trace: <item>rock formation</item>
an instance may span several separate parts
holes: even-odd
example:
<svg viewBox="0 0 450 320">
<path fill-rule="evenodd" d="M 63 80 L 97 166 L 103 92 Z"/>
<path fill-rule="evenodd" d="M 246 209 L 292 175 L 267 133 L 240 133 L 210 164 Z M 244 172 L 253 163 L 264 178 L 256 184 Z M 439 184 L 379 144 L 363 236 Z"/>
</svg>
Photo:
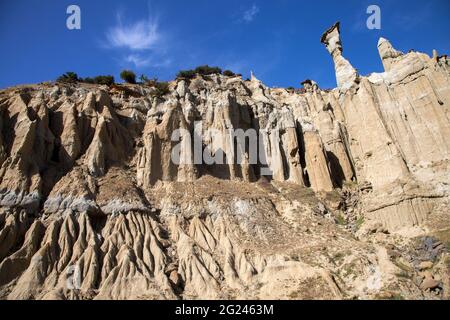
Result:
<svg viewBox="0 0 450 320">
<path fill-rule="evenodd" d="M 338 22 L 321 37 L 334 62 L 338 88 L 324 91 L 312 80 L 303 81 L 303 90 L 268 88 L 252 74 L 251 80 L 216 74 L 172 81 L 166 95 L 155 94 L 155 89 L 145 85 L 120 85 L 108 86 L 51 83 L 5 89 L 0 94 L 0 299 L 263 299 L 270 298 L 293 299 L 413 298 L 450 299 L 450 159 L 450 63 L 447 56 L 429 55 L 413 51 L 406 54 L 396 50 L 386 39 L 379 39 L 378 48 L 385 72 L 362 77 L 344 56 Z"/>
</svg>

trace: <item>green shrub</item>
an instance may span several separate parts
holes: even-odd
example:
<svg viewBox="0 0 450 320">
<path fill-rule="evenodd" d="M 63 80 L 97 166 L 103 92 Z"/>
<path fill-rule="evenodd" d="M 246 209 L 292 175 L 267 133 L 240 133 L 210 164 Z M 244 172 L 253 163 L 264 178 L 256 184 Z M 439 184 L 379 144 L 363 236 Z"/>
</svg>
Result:
<svg viewBox="0 0 450 320">
<path fill-rule="evenodd" d="M 400 278 L 404 278 L 411 279 L 412 277 L 412 275 L 405 271 L 401 270 L 400 272 L 396 273 L 396 276 Z"/>
<path fill-rule="evenodd" d="M 81 82 L 92 84 L 95 84 L 95 80 L 93 78 L 87 77 L 83 79 L 82 78 Z"/>
<path fill-rule="evenodd" d="M 207 65 L 202 65 L 204 66 L 200 66 L 195 69 L 195 72 L 202 75 L 220 74 L 222 73 L 222 70 L 218 67 L 211 67 Z"/>
<path fill-rule="evenodd" d="M 114 77 L 109 75 L 105 75 L 97 76 L 93 78 L 89 77 L 83 78 L 78 77 L 77 73 L 71 72 L 66 72 L 66 73 L 57 78 L 57 82 L 70 83 L 82 82 L 85 83 L 93 84 L 110 85 L 114 84 Z"/>
<path fill-rule="evenodd" d="M 189 79 L 193 79 L 196 75 L 196 72 L 193 70 L 182 70 L 180 71 L 179 71 L 176 77 L 179 78 Z"/>
<path fill-rule="evenodd" d="M 103 76 L 96 76 L 94 79 L 94 83 L 104 85 L 111 85 L 115 83 L 114 78 L 114 77 L 110 75 L 107 75 Z"/>
<path fill-rule="evenodd" d="M 169 87 L 169 83 L 167 82 L 159 82 L 153 79 L 154 83 L 152 86 L 156 89 L 155 90 L 152 94 L 152 95 L 157 97 L 161 97 L 169 93 L 170 92 Z"/>
<path fill-rule="evenodd" d="M 57 82 L 71 83 L 75 83 L 81 80 L 82 79 L 79 79 L 77 74 L 73 72 L 67 72 L 56 79 Z"/>
<path fill-rule="evenodd" d="M 144 84 L 148 82 L 149 82 L 149 78 L 143 74 L 139 77 L 139 78 L 142 84 L 143 82 Z"/>
<path fill-rule="evenodd" d="M 155 77 L 155 78 L 150 79 L 144 76 L 145 77 L 140 80 L 146 80 L 143 83 L 147 86 L 152 87 L 156 87 L 158 86 L 160 82 L 158 82 L 158 78 Z"/>
<path fill-rule="evenodd" d="M 110 85 L 114 84 L 114 77 L 109 75 L 104 75 L 106 76 L 100 75 L 102 76 L 97 76 L 93 78 L 89 77 L 84 78 L 80 78 L 79 81 L 85 83 L 91 84 Z"/>
<path fill-rule="evenodd" d="M 363 218 L 365 217 L 360 217 L 356 222 L 356 230 L 359 230 L 363 224 L 365 219 Z"/>
<path fill-rule="evenodd" d="M 337 224 L 340 225 L 346 225 L 347 223 L 346 219 L 341 215 L 339 213 L 336 217 L 336 219 L 335 219 Z"/>
<path fill-rule="evenodd" d="M 223 74 L 224 76 L 233 77 L 237 75 L 233 72 L 229 70 L 225 70 L 224 72 L 223 70 Z"/>
<path fill-rule="evenodd" d="M 221 74 L 222 70 L 218 67 L 211 67 L 208 65 L 202 65 L 204 66 L 199 66 L 193 70 L 182 70 L 177 74 L 177 78 L 191 79 L 195 78 L 196 74 L 205 75 L 217 74 Z"/>
<path fill-rule="evenodd" d="M 128 83 L 133 84 L 137 83 L 136 82 L 136 76 L 134 72 L 130 70 L 123 70 L 120 74 L 121 79 Z"/>
</svg>

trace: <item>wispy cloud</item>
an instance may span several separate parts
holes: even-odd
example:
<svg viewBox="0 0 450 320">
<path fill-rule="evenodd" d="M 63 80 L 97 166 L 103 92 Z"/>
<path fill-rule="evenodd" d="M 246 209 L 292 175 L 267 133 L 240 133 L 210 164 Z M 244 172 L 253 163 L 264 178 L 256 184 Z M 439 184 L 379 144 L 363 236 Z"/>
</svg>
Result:
<svg viewBox="0 0 450 320">
<path fill-rule="evenodd" d="M 169 34 L 161 26 L 157 17 L 157 11 L 151 10 L 149 1 L 149 12 L 147 17 L 130 23 L 122 12 L 118 11 L 116 20 L 112 26 L 107 29 L 102 45 L 103 48 L 115 51 L 114 59 L 121 68 L 135 68 L 139 69 L 154 68 L 165 68 L 170 67 L 172 60 L 167 55 L 167 45 Z"/>
<path fill-rule="evenodd" d="M 157 19 L 150 18 L 145 20 L 141 20 L 131 24 L 123 24 L 121 14 L 118 14 L 117 19 L 117 24 L 108 30 L 107 37 L 108 44 L 112 47 L 121 48 L 127 48 L 134 51 L 139 50 L 153 49 L 161 39 L 161 36 L 159 32 L 159 27 Z"/>
<path fill-rule="evenodd" d="M 157 68 L 165 68 L 171 66 L 172 60 L 159 55 L 154 55 L 150 53 L 145 55 L 143 54 L 137 54 L 133 53 L 123 57 L 121 65 L 125 67 L 130 64 L 132 64 L 138 68 L 150 67 Z"/>
<path fill-rule="evenodd" d="M 125 58 L 125 62 L 134 64 L 137 68 L 149 66 L 151 64 L 151 60 L 150 59 L 138 54 L 130 54 Z"/>
<path fill-rule="evenodd" d="M 242 17 L 243 21 L 247 22 L 248 23 L 253 21 L 255 17 L 259 12 L 259 7 L 254 4 L 249 9 L 245 10 Z"/>
</svg>

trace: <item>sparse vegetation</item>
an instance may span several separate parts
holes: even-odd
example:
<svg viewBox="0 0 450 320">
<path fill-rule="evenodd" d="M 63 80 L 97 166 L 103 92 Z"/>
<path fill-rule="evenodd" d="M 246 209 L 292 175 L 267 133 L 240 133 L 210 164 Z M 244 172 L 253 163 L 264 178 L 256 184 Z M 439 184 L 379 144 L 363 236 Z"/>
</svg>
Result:
<svg viewBox="0 0 450 320">
<path fill-rule="evenodd" d="M 352 190 L 357 188 L 358 187 L 358 183 L 355 181 L 344 181 L 343 186 L 343 188 L 350 189 Z"/>
<path fill-rule="evenodd" d="M 233 72 L 229 70 L 225 70 L 224 72 L 223 70 L 223 74 L 224 76 L 233 77 L 237 75 Z"/>
<path fill-rule="evenodd" d="M 402 270 L 398 273 L 396 273 L 396 275 L 397 277 L 402 278 L 411 279 L 412 277 L 412 276 L 409 272 Z"/>
<path fill-rule="evenodd" d="M 359 230 L 364 222 L 364 220 L 365 222 L 364 217 L 359 217 L 361 218 L 358 218 L 355 224 L 356 228 L 356 230 Z"/>
<path fill-rule="evenodd" d="M 146 83 L 150 80 L 148 77 L 143 74 L 141 74 L 141 76 L 139 78 L 141 82 L 141 83 L 145 84 Z"/>
<path fill-rule="evenodd" d="M 169 83 L 167 82 L 159 82 L 157 79 L 147 80 L 146 85 L 147 85 L 154 88 L 155 89 L 152 93 L 152 96 L 157 97 L 161 97 L 169 93 L 170 92 L 169 87 Z"/>
<path fill-rule="evenodd" d="M 338 260 L 342 259 L 345 255 L 343 252 L 337 252 L 333 257 L 333 259 Z"/>
<path fill-rule="evenodd" d="M 66 83 L 77 83 L 79 82 L 84 83 L 95 84 L 106 85 L 110 85 L 114 84 L 114 77 L 109 75 L 103 75 L 97 76 L 93 78 L 89 77 L 83 78 L 78 77 L 78 75 L 74 72 L 67 72 L 56 79 L 57 82 Z"/>
<path fill-rule="evenodd" d="M 70 83 L 75 83 L 80 81 L 81 80 L 75 72 L 67 72 L 56 79 L 57 82 Z"/>
<path fill-rule="evenodd" d="M 176 77 L 178 78 L 191 79 L 195 77 L 196 73 L 194 70 L 183 70 L 179 71 Z"/>
<path fill-rule="evenodd" d="M 402 270 L 401 272 L 409 274 L 409 273 L 413 271 L 412 268 L 406 265 L 398 259 L 397 259 L 393 261 L 394 265 L 396 265 L 398 268 Z"/>
<path fill-rule="evenodd" d="M 96 84 L 107 85 L 111 85 L 115 83 L 114 77 L 110 75 L 103 75 L 99 76 L 96 76 L 94 79 L 94 83 Z"/>
<path fill-rule="evenodd" d="M 345 253 L 341 252 L 338 252 L 330 256 L 329 257 L 330 261 L 336 266 L 340 264 L 341 260 L 343 260 L 345 256 Z"/>
<path fill-rule="evenodd" d="M 120 74 L 121 79 L 123 80 L 127 83 L 134 84 L 136 83 L 136 76 L 134 72 L 130 70 L 123 70 Z"/>
<path fill-rule="evenodd" d="M 339 225 L 346 225 L 347 223 L 346 219 L 340 214 L 336 216 L 336 223 Z"/>
<path fill-rule="evenodd" d="M 192 79 L 198 74 L 201 75 L 222 74 L 222 70 L 218 67 L 211 67 L 208 65 L 204 65 L 196 68 L 192 70 L 182 70 L 177 74 L 177 78 Z M 231 71 L 227 70 L 228 71 L 232 73 Z"/>
<path fill-rule="evenodd" d="M 325 196 L 326 200 L 332 202 L 336 203 L 340 203 L 342 201 L 342 197 L 338 191 L 336 190 L 334 190 L 330 192 L 327 192 Z"/>
<path fill-rule="evenodd" d="M 82 82 L 91 84 L 95 84 L 95 80 L 93 78 L 87 77 L 83 79 L 82 78 Z"/>
<path fill-rule="evenodd" d="M 343 277 L 355 276 L 357 275 L 356 266 L 354 262 L 349 262 L 351 263 L 345 264 L 343 267 L 342 265 L 343 274 L 342 272 Z"/>
<path fill-rule="evenodd" d="M 200 66 L 195 69 L 195 72 L 202 75 L 220 74 L 222 73 L 222 70 L 218 67 L 211 67 L 207 65 L 202 65 L 204 66 Z"/>
<path fill-rule="evenodd" d="M 158 91 L 161 96 L 166 94 L 170 92 L 169 87 L 169 83 L 167 82 L 157 82 L 156 87 Z"/>
</svg>

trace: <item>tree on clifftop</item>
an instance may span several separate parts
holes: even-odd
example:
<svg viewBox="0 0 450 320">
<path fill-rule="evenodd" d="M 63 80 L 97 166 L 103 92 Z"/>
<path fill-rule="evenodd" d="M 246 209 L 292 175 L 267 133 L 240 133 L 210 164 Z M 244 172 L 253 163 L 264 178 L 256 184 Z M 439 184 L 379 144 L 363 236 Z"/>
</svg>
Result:
<svg viewBox="0 0 450 320">
<path fill-rule="evenodd" d="M 126 82 L 131 84 L 135 84 L 136 82 L 136 76 L 134 72 L 130 70 L 123 70 L 120 75 L 121 79 L 122 79 Z"/>
</svg>

